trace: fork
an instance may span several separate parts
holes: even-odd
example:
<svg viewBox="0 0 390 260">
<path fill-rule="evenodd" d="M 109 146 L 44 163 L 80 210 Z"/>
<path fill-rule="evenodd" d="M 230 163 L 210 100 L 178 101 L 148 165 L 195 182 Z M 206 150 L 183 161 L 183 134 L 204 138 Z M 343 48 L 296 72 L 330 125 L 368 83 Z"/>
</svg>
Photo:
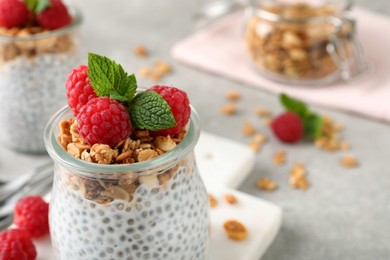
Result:
<svg viewBox="0 0 390 260">
<path fill-rule="evenodd" d="M 12 223 L 13 219 L 13 213 L 16 202 L 25 196 L 30 195 L 46 195 L 51 189 L 53 181 L 53 166 L 52 162 L 38 167 L 27 173 L 21 177 L 20 176 L 20 180 L 15 180 L 20 188 L 16 191 L 12 190 L 12 194 L 9 192 L 5 198 L 0 200 L 0 231 L 5 229 Z M 9 184 L 7 183 L 1 182 L 4 184 L 0 188 L 1 189 Z M 22 179 L 26 181 L 22 184 L 20 184 Z M 27 174 L 31 178 L 26 178 Z M 35 173 L 35 175 L 31 175 L 31 173 Z"/>
</svg>

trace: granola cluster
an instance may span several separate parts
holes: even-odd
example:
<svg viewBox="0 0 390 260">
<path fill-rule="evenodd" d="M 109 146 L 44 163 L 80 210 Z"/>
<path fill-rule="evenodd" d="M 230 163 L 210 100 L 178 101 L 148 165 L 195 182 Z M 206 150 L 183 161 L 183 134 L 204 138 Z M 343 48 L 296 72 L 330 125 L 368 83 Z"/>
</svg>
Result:
<svg viewBox="0 0 390 260">
<path fill-rule="evenodd" d="M 329 23 L 324 22 L 316 23 L 308 23 L 271 22 L 254 15 L 249 20 L 247 25 L 245 34 L 247 47 L 256 65 L 261 69 L 268 72 L 272 72 L 279 76 L 295 79 L 311 80 L 323 78 L 335 72 L 338 68 L 327 50 L 327 46 L 335 32 L 334 26 Z M 334 15 L 336 11 L 335 7 L 330 5 L 319 7 L 312 6 L 305 4 L 300 3 L 296 4 L 271 6 L 263 6 L 264 10 L 285 18 L 298 19 L 303 19 L 313 17 L 322 17 Z M 343 41 L 346 47 L 351 45 L 350 40 L 352 32 L 351 26 L 344 26 L 338 37 Z"/>
<path fill-rule="evenodd" d="M 0 27 L 0 35 L 15 37 L 13 41 L 8 40 L 0 42 L 0 65 L 12 60 L 20 56 L 30 58 L 40 54 L 51 54 L 58 53 L 73 52 L 75 47 L 72 38 L 73 37 L 71 33 L 49 36 L 49 31 L 49 30 L 36 26 L 21 28 L 13 28 L 9 29 Z M 47 32 L 48 36 L 40 39 L 28 39 L 33 35 L 40 34 L 45 35 Z"/>
<path fill-rule="evenodd" d="M 60 134 L 58 138 L 58 141 L 67 152 L 75 157 L 83 160 L 100 164 L 128 164 L 146 161 L 157 157 L 174 149 L 179 142 L 185 137 L 185 130 L 173 138 L 169 136 L 151 136 L 149 130 L 136 130 L 132 135 L 121 142 L 116 147 L 112 148 L 105 144 L 99 144 L 89 145 L 79 134 L 77 128 L 77 122 L 72 118 L 60 122 Z"/>
</svg>

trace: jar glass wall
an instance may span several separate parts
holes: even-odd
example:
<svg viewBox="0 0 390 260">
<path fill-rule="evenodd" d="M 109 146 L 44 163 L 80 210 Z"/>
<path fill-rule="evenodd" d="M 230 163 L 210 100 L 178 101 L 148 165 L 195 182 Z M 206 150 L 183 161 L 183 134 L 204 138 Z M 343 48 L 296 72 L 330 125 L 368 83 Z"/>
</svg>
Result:
<svg viewBox="0 0 390 260">
<path fill-rule="evenodd" d="M 331 83 L 338 79 L 349 80 L 367 70 L 367 62 L 360 43 L 356 37 L 355 22 L 349 11 L 351 5 L 351 1 L 317 0 L 295 1 L 279 0 L 253 1 L 246 13 L 245 41 L 247 48 L 257 70 L 267 77 L 279 82 L 303 85 L 323 85 Z"/>
<path fill-rule="evenodd" d="M 207 259 L 209 236 L 209 211 L 208 196 L 198 171 L 194 156 L 194 147 L 199 137 L 199 119 L 193 109 L 187 134 L 183 140 L 171 151 L 151 160 L 132 164 L 102 165 L 81 160 L 74 157 L 66 152 L 56 140 L 60 133 L 59 126 L 60 121 L 73 117 L 68 107 L 60 111 L 49 123 L 45 131 L 45 141 L 48 152 L 55 162 L 55 175 L 50 207 L 50 225 L 52 242 L 58 259 L 128 259 Z"/>
<path fill-rule="evenodd" d="M 43 138 L 44 127 L 51 116 L 59 109 L 66 104 L 65 83 L 70 70 L 80 63 L 80 46 L 77 32 L 82 22 L 82 18 L 79 12 L 73 8 L 68 8 L 74 20 L 71 24 L 63 28 L 51 31 L 44 31 L 39 27 L 32 27 L 21 29 L 3 29 L 0 35 L 0 119 L 2 123 L 0 130 L 0 142 L 10 148 L 18 151 L 32 153 L 45 153 L 45 148 Z"/>
</svg>

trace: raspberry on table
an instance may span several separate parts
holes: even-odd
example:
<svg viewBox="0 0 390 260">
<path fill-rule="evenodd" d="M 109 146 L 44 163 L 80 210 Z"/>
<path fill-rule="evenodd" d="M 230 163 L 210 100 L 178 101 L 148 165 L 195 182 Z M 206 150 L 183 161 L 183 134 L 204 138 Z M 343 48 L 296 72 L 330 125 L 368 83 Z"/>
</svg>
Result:
<svg viewBox="0 0 390 260">
<path fill-rule="evenodd" d="M 131 130 L 132 128 L 129 114 L 124 106 L 117 101 L 106 97 L 98 97 L 88 101 L 88 103 L 81 108 L 77 116 L 78 130 L 80 135 L 91 145 L 98 143 L 102 144 L 106 144 L 113 147 L 120 143 L 124 139 L 131 134 Z"/>
<path fill-rule="evenodd" d="M 152 91 L 156 92 L 161 95 L 170 107 L 175 119 L 177 125 L 173 127 L 166 129 L 161 130 L 154 133 L 156 135 L 166 136 L 169 135 L 174 135 L 180 133 L 182 129 L 186 126 L 190 117 L 191 111 L 190 107 L 189 100 L 186 93 L 178 88 L 161 85 L 156 85 L 146 90 L 147 91 Z"/>
<path fill-rule="evenodd" d="M 22 25 L 28 20 L 29 12 L 29 11 L 26 4 L 22 1 L 18 0 L 0 0 L 0 27 L 12 28 L 13 27 L 18 27 Z"/>
<path fill-rule="evenodd" d="M 14 224 L 18 226 L 18 228 L 25 231 L 33 237 L 33 238 L 40 237 L 47 235 L 49 232 L 48 214 L 49 212 L 49 204 L 44 201 L 41 196 L 27 196 L 18 201 L 15 207 L 14 216 Z"/>
<path fill-rule="evenodd" d="M 68 100 L 68 104 L 72 111 L 76 117 L 81 108 L 83 106 L 90 100 L 97 97 L 90 83 L 90 79 L 88 76 L 88 66 L 82 65 L 77 68 L 73 69 L 70 73 L 66 82 L 66 93 Z"/>
<path fill-rule="evenodd" d="M 61 0 L 50 0 L 50 5 L 49 7 L 45 9 L 37 15 L 37 20 L 40 25 L 50 30 L 58 29 L 64 27 L 69 24 L 71 23 L 72 19 L 66 7 Z"/>
<path fill-rule="evenodd" d="M 302 137 L 304 133 L 303 125 L 302 121 L 299 116 L 295 113 L 291 112 L 285 112 L 275 118 L 271 123 L 271 127 L 274 133 L 279 140 L 286 143 L 295 143 L 299 141 Z"/>
<path fill-rule="evenodd" d="M 0 260 L 32 260 L 36 259 L 37 252 L 33 243 L 30 237 L 25 231 L 17 229 L 10 229 L 4 231 L 0 233 Z"/>
</svg>

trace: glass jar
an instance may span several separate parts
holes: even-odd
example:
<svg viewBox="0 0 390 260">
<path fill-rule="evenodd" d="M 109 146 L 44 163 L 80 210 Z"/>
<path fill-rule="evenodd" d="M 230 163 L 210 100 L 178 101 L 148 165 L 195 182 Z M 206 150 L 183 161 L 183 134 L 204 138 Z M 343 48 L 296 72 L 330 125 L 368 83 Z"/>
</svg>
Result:
<svg viewBox="0 0 390 260">
<path fill-rule="evenodd" d="M 73 18 L 72 23 L 67 27 L 51 31 L 43 31 L 38 27 L 31 27 L 23 29 L 15 29 L 3 30 L 0 35 L 0 142 L 10 148 L 18 151 L 32 153 L 45 153 L 43 137 L 44 128 L 47 122 L 54 113 L 66 104 L 65 83 L 70 70 L 80 63 L 79 44 L 77 32 L 82 20 L 79 12 L 73 8 L 68 8 Z"/>
<path fill-rule="evenodd" d="M 356 23 L 350 12 L 351 4 L 350 0 L 302 0 L 298 1 L 288 0 L 276 0 L 260 1 L 256 0 L 251 2 L 246 11 L 245 40 L 248 51 L 258 71 L 268 78 L 282 83 L 304 85 L 322 85 L 329 84 L 341 78 L 346 81 L 352 80 L 365 75 L 369 68 L 363 49 L 356 35 Z"/>
<path fill-rule="evenodd" d="M 209 240 L 209 206 L 208 195 L 198 171 L 194 156 L 194 148 L 200 135 L 199 118 L 193 109 L 186 136 L 173 150 L 152 160 L 130 164 L 106 165 L 92 163 L 78 159 L 67 153 L 57 141 L 60 131 L 58 125 L 63 120 L 73 117 L 69 108 L 64 108 L 51 119 L 45 131 L 45 145 L 55 164 L 54 183 L 51 197 L 49 218 L 52 243 L 58 259 L 156 259 L 206 259 Z"/>
</svg>

